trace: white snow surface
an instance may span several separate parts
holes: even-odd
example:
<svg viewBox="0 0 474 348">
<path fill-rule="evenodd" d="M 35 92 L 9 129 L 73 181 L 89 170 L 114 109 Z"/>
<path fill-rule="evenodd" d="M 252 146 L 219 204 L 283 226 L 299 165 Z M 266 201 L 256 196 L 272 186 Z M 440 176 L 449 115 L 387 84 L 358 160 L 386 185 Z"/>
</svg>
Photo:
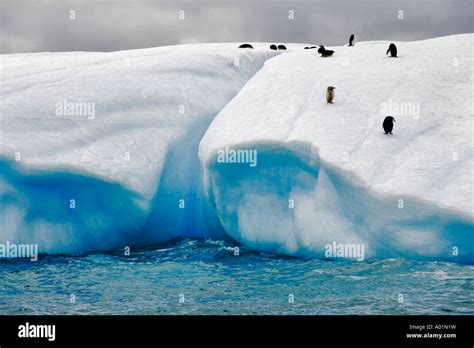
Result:
<svg viewBox="0 0 474 348">
<path fill-rule="evenodd" d="M 210 126 L 200 145 L 200 156 L 205 166 L 206 189 L 215 206 L 224 229 L 235 239 L 253 248 L 295 255 L 324 256 L 325 246 L 335 241 L 339 244 L 364 244 L 367 257 L 399 255 L 421 258 L 457 259 L 473 261 L 474 232 L 473 225 L 473 84 L 473 34 L 437 38 L 423 41 L 398 43 L 399 58 L 389 58 L 384 54 L 390 42 L 362 42 L 353 47 L 336 47 L 334 57 L 321 58 L 309 50 L 275 57 L 267 63 L 220 113 Z M 258 165 L 218 163 L 218 151 L 226 148 L 257 150 Z M 396 119 L 392 136 L 383 133 L 382 120 L 390 114 Z M 326 104 L 325 95 L 327 86 L 336 86 L 334 104 Z"/>
<path fill-rule="evenodd" d="M 474 263 L 473 130 L 473 34 L 466 34 L 413 42 L 397 42 L 399 58 L 389 58 L 384 54 L 390 41 L 360 42 L 354 47 L 328 47 L 336 51 L 333 57 L 321 58 L 315 50 L 303 50 L 304 45 L 287 43 L 288 52 L 268 50 L 269 43 L 254 43 L 255 49 L 238 49 L 238 44 L 208 44 L 175 46 L 108 53 L 82 52 L 0 55 L 0 242 L 38 243 L 40 251 L 50 253 L 77 253 L 159 243 L 174 237 L 230 238 L 256 250 L 306 257 L 323 257 L 328 243 L 363 244 L 366 258 L 399 256 Z M 246 163 L 219 163 L 217 153 L 225 149 L 256 150 L 257 166 Z M 64 103 L 94 102 L 95 116 L 57 114 L 57 104 Z M 381 121 L 390 114 L 396 118 L 393 135 L 384 135 Z M 326 104 L 325 95 L 327 86 L 336 86 L 334 104 Z"/>
</svg>

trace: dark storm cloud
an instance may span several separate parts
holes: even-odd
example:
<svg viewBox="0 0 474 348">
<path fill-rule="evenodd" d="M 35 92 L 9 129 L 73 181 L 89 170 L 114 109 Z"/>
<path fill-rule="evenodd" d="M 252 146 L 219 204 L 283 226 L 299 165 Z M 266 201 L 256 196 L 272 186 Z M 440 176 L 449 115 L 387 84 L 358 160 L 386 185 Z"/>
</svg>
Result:
<svg viewBox="0 0 474 348">
<path fill-rule="evenodd" d="M 196 42 L 237 42 L 252 41 L 293 42 L 338 45 L 346 43 L 349 35 L 355 32 L 359 41 L 372 40 L 414 40 L 459 33 L 472 32 L 473 26 L 471 16 L 474 3 L 470 0 L 406 0 L 314 1 L 306 0 L 284 1 L 260 0 L 163 1 L 133 0 L 0 0 L 0 53 L 10 53 L 52 51 L 109 51 Z M 70 19 L 70 10 L 75 11 L 76 19 Z M 184 11 L 185 19 L 179 19 L 180 10 Z M 399 10 L 403 11 L 403 19 L 399 19 Z M 289 18 L 290 11 L 294 11 L 294 19 Z"/>
</svg>

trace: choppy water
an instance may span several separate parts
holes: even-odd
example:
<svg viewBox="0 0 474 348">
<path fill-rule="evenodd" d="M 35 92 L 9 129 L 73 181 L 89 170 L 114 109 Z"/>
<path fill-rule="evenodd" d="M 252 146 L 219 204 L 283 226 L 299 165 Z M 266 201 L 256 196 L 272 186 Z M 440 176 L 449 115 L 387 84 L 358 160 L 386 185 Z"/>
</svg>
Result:
<svg viewBox="0 0 474 348">
<path fill-rule="evenodd" d="M 239 257 L 234 255 L 234 250 L 230 245 L 213 241 L 180 240 L 167 244 L 132 252 L 132 256 L 125 256 L 121 253 L 95 254 L 80 256 L 43 256 L 36 262 L 13 260 L 0 260 L 0 314 L 317 314 L 321 315 L 338 314 L 474 314 L 474 266 L 440 262 L 426 262 L 403 259 L 388 259 L 369 262 L 305 260 L 258 253 L 241 248 Z"/>
</svg>

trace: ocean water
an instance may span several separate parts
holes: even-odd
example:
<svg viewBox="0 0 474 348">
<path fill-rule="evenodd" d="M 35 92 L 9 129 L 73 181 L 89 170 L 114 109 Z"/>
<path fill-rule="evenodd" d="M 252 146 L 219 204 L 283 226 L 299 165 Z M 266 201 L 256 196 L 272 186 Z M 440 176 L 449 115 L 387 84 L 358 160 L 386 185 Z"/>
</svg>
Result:
<svg viewBox="0 0 474 348">
<path fill-rule="evenodd" d="M 21 260 L 0 260 L 0 314 L 218 314 L 332 315 L 353 314 L 474 314 L 474 266 L 442 262 L 431 262 L 402 259 L 383 259 L 359 262 L 349 261 L 306 260 L 275 255 L 259 253 L 242 248 L 236 257 L 233 245 L 211 240 L 184 240 L 133 251 L 130 256 L 125 256 L 122 251 L 74 256 L 41 256 L 37 262 Z"/>
</svg>

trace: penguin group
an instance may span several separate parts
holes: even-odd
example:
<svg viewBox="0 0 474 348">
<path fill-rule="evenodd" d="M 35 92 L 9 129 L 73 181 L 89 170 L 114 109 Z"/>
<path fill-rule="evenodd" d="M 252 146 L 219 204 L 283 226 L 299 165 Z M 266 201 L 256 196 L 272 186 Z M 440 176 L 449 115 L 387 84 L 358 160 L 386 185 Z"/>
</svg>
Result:
<svg viewBox="0 0 474 348">
<path fill-rule="evenodd" d="M 330 50 L 326 49 L 323 45 L 315 46 L 305 46 L 304 48 L 305 50 L 316 49 L 319 54 L 323 57 L 331 57 L 335 52 L 334 50 Z M 387 116 L 384 120 L 382 126 L 386 135 L 391 135 L 393 130 L 395 119 L 391 116 Z M 328 104 L 332 104 L 334 97 L 334 91 L 335 87 L 331 86 L 327 86 L 326 99 Z M 395 44 L 391 42 L 386 53 L 387 56 L 397 58 L 397 48 Z M 275 44 L 271 44 L 270 47 L 271 50 L 287 50 L 286 46 L 282 44 L 277 45 Z M 354 47 L 356 42 L 356 38 L 354 34 L 350 34 L 349 40 L 348 47 Z M 239 48 L 246 48 L 253 49 L 253 45 L 246 43 L 239 45 Z"/>
<path fill-rule="evenodd" d="M 275 50 L 287 50 L 286 46 L 282 44 L 280 44 L 277 46 L 276 44 L 272 44 L 271 46 L 270 44 L 270 49 Z"/>
<path fill-rule="evenodd" d="M 386 116 L 383 122 L 382 127 L 386 135 L 391 135 L 394 127 L 395 118 L 391 116 Z M 335 87 L 328 85 L 326 93 L 326 100 L 328 104 L 332 104 L 334 97 L 334 91 Z M 397 58 L 397 48 L 395 44 L 391 42 L 386 53 L 387 56 Z M 331 56 L 335 52 L 331 50 L 327 50 L 324 46 L 320 45 L 318 49 L 318 53 L 320 53 L 322 57 L 327 57 Z M 348 47 L 352 47 L 355 46 L 355 34 L 351 34 L 349 40 Z M 316 46 L 309 47 L 305 47 L 304 49 L 309 49 L 316 48 Z"/>
<path fill-rule="evenodd" d="M 282 44 L 277 45 L 275 44 L 271 44 L 270 47 L 271 50 L 287 50 L 286 46 Z M 254 47 L 250 44 L 248 43 L 244 43 L 239 46 L 239 48 L 244 48 L 253 49 Z"/>
</svg>

